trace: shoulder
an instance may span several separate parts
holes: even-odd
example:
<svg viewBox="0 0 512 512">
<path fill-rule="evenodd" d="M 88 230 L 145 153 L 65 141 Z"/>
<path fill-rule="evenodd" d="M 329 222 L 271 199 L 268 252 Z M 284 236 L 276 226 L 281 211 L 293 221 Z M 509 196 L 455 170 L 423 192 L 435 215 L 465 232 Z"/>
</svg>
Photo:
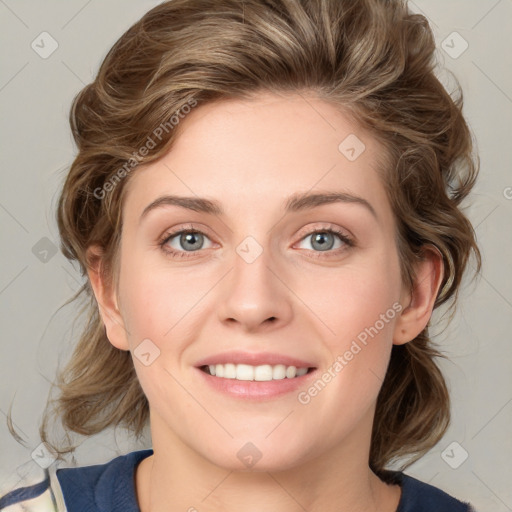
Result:
<svg viewBox="0 0 512 512">
<path fill-rule="evenodd" d="M 141 450 L 117 457 L 107 463 L 89 466 L 61 468 L 50 467 L 45 473 L 45 478 L 32 485 L 17 488 L 5 495 L 0 497 L 0 510 L 7 512 L 27 511 L 50 512 L 98 512 L 102 511 L 121 512 L 139 512 L 136 497 L 134 475 L 137 463 L 152 454 L 153 450 Z"/>
<path fill-rule="evenodd" d="M 4 487 L 0 493 L 0 511 L 4 512 L 66 512 L 58 481 L 55 474 L 55 468 L 41 468 L 31 461 L 19 468 L 22 472 L 16 472 L 14 478 L 20 477 L 16 485 L 7 491 Z"/>
<path fill-rule="evenodd" d="M 152 454 L 153 450 L 141 450 L 122 455 L 104 464 L 72 468 L 64 468 L 57 470 L 57 475 L 62 491 L 68 512 L 81 511 L 99 511 L 106 510 L 114 512 L 118 511 L 129 512 L 138 512 L 134 480 L 135 467 L 140 461 Z"/>
<path fill-rule="evenodd" d="M 402 493 L 398 508 L 396 512 L 476 512 L 469 503 L 461 501 L 452 496 L 446 492 L 434 486 L 421 481 L 413 477 L 400 472 L 387 472 L 386 482 L 399 484 L 402 489 Z"/>
</svg>

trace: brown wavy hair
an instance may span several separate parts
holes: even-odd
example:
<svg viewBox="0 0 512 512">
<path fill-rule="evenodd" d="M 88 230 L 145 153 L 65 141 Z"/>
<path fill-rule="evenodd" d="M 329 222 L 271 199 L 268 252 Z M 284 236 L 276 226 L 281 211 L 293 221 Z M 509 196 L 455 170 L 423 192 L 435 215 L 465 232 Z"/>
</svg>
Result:
<svg viewBox="0 0 512 512">
<path fill-rule="evenodd" d="M 154 7 L 122 35 L 107 54 L 94 81 L 82 89 L 73 101 L 69 121 L 78 150 L 60 194 L 57 216 L 62 251 L 69 260 L 78 260 L 83 276 L 87 277 L 86 249 L 94 243 L 103 247 L 102 268 L 105 277 L 115 283 L 124 193 L 136 166 L 153 162 L 168 152 L 181 128 L 168 122 L 191 105 L 230 98 L 249 99 L 259 92 L 311 93 L 349 114 L 387 149 L 383 177 L 397 223 L 396 240 L 404 283 L 414 286 L 414 266 L 425 246 L 433 245 L 441 252 L 445 272 L 434 307 L 447 303 L 453 312 L 461 279 L 472 254 L 476 260 L 476 269 L 480 271 L 481 259 L 473 228 L 460 207 L 473 186 L 478 172 L 478 158 L 473 150 L 471 133 L 462 113 L 462 92 L 458 83 L 450 94 L 436 76 L 435 42 L 426 18 L 411 12 L 404 0 L 173 0 Z M 111 426 L 123 426 L 140 437 L 149 420 L 148 402 L 137 379 L 130 353 L 114 348 L 108 340 L 88 279 L 72 300 L 84 297 L 87 322 L 70 360 L 57 376 L 58 398 L 50 400 L 50 392 L 40 428 L 40 437 L 60 455 L 74 451 L 75 446 L 49 440 L 49 418 L 59 418 L 66 431 L 91 436 Z M 441 439 L 450 422 L 450 403 L 447 386 L 435 358 L 445 357 L 430 340 L 428 326 L 413 341 L 392 348 L 390 364 L 377 401 L 369 460 L 372 471 L 384 474 L 387 465 L 403 458 L 402 470 L 423 455 Z M 143 156 L 140 151 L 159 125 L 168 127 Z"/>
</svg>

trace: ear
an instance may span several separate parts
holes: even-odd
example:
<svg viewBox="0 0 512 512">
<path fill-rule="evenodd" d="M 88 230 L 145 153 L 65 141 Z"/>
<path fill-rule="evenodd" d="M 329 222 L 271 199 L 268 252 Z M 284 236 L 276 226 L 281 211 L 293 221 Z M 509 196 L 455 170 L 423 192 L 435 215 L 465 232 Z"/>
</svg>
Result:
<svg viewBox="0 0 512 512">
<path fill-rule="evenodd" d="M 88 275 L 98 306 L 101 317 L 106 329 L 106 334 L 111 344 L 115 347 L 121 350 L 129 350 L 129 346 L 127 332 L 123 318 L 119 309 L 116 294 L 115 287 L 112 279 L 107 277 L 103 256 L 103 249 L 97 245 L 88 246 L 86 253 Z"/>
<path fill-rule="evenodd" d="M 428 323 L 432 314 L 435 302 L 444 274 L 443 258 L 439 250 L 434 246 L 429 245 L 424 247 L 422 260 L 416 265 L 413 290 L 404 290 L 400 303 L 404 306 L 395 324 L 395 329 L 393 339 L 393 344 L 398 345 L 404 344 L 412 340 L 421 333 Z"/>
</svg>

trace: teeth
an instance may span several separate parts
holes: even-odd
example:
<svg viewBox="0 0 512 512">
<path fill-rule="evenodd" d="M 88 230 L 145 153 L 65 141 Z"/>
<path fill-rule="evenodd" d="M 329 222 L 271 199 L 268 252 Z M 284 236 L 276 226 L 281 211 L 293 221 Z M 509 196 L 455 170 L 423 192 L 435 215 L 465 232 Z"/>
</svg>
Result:
<svg viewBox="0 0 512 512">
<path fill-rule="evenodd" d="M 232 364 L 227 364 L 225 365 L 224 366 L 224 377 L 226 378 L 235 379 L 237 375 L 236 365 Z"/>
<path fill-rule="evenodd" d="M 255 374 L 254 376 L 255 370 L 256 369 L 252 366 L 244 364 L 238 364 L 236 367 L 236 380 L 250 381 L 254 380 Z"/>
<path fill-rule="evenodd" d="M 281 364 L 275 365 L 265 365 L 255 366 L 244 364 L 234 364 L 229 363 L 225 364 L 209 365 L 205 367 L 210 374 L 214 376 L 245 381 L 261 381 L 280 380 L 286 378 L 293 378 L 303 376 L 308 372 L 308 368 L 297 368 L 294 366 L 286 366 Z"/>
<path fill-rule="evenodd" d="M 255 367 L 254 372 L 254 380 L 259 381 L 269 381 L 273 379 L 273 370 L 271 365 L 263 365 Z"/>
<path fill-rule="evenodd" d="M 272 377 L 274 380 L 278 380 L 283 379 L 286 377 L 286 366 L 284 365 L 277 365 L 273 367 L 272 373 Z"/>
</svg>

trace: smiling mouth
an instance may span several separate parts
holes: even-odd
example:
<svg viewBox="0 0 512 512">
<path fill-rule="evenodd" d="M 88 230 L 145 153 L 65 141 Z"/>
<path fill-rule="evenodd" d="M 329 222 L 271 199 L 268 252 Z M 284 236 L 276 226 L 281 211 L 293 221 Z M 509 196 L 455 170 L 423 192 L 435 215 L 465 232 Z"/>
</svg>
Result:
<svg viewBox="0 0 512 512">
<path fill-rule="evenodd" d="M 210 375 L 221 378 L 243 381 L 267 381 L 289 379 L 299 378 L 315 370 L 313 367 L 306 367 L 298 368 L 294 366 L 288 366 L 280 364 L 276 365 L 262 365 L 256 366 L 245 364 L 238 364 L 226 363 L 228 364 L 204 365 L 199 369 Z"/>
</svg>

